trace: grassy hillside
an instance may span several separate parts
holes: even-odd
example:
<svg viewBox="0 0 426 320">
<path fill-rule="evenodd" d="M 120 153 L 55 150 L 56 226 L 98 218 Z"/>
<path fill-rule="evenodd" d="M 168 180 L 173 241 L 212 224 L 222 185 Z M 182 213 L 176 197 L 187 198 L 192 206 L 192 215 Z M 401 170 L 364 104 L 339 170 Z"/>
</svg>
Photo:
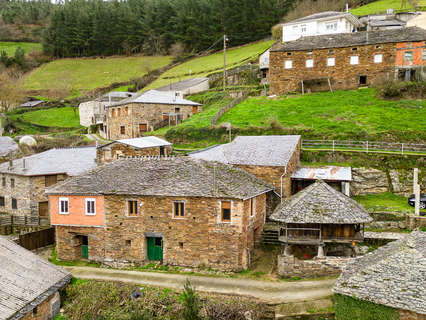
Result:
<svg viewBox="0 0 426 320">
<path fill-rule="evenodd" d="M 210 55 L 193 59 L 188 61 L 173 68 L 164 73 L 163 75 L 144 90 L 153 89 L 167 85 L 171 82 L 175 82 L 186 79 L 205 76 L 210 73 L 216 72 L 222 70 L 223 66 L 223 52 L 217 52 L 217 53 Z M 233 49 L 227 50 L 227 66 L 230 68 L 240 65 L 249 60 L 256 57 L 272 45 L 273 41 L 262 41 Z"/>
<path fill-rule="evenodd" d="M 124 57 L 96 58 L 66 59 L 57 60 L 44 65 L 30 73 L 23 79 L 22 84 L 23 88 L 27 90 L 41 90 L 64 89 L 70 90 L 74 95 L 100 87 L 107 86 L 115 82 L 123 82 L 135 77 L 141 77 L 149 71 L 165 66 L 171 62 L 171 57 L 167 56 L 158 56 L 154 57 L 140 56 L 135 57 Z"/>
<path fill-rule="evenodd" d="M 78 109 L 73 110 L 73 108 L 69 107 L 64 107 L 60 108 L 44 109 L 23 113 L 21 114 L 13 113 L 8 115 L 11 120 L 19 120 L 33 124 L 49 127 L 75 128 L 80 127 Z"/>
<path fill-rule="evenodd" d="M 17 48 L 20 47 L 24 49 L 25 53 L 29 53 L 35 51 L 41 51 L 42 49 L 41 45 L 40 43 L 22 42 L 0 42 L 0 52 L 5 50 L 8 55 L 9 56 L 13 56 Z"/>
<path fill-rule="evenodd" d="M 373 2 L 355 9 L 349 11 L 355 15 L 360 16 L 371 14 L 380 13 L 386 12 L 387 9 L 392 8 L 395 10 L 405 10 L 409 11 L 414 9 L 407 0 L 403 8 L 402 3 L 404 2 L 401 0 L 379 0 L 374 2 Z M 421 7 L 426 7 L 426 0 L 419 0 L 417 4 Z"/>
</svg>

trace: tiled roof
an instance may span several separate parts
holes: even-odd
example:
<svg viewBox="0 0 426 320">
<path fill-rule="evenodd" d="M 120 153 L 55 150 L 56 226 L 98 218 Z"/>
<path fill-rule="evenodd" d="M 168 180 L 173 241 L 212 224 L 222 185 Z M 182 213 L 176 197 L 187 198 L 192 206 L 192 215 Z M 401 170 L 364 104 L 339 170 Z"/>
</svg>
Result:
<svg viewBox="0 0 426 320">
<path fill-rule="evenodd" d="M 65 284 L 71 280 L 71 274 L 61 268 L 54 265 L 2 236 L 0 237 L 0 319 L 19 319 L 36 307 L 44 300 L 62 288 Z"/>
<path fill-rule="evenodd" d="M 0 157 L 4 157 L 8 155 L 11 152 L 13 152 L 17 150 L 18 149 L 18 145 L 17 144 L 12 138 L 5 136 L 4 137 L 0 136 Z"/>
<path fill-rule="evenodd" d="M 403 239 L 392 242 L 348 264 L 339 278 L 333 289 L 335 293 L 341 294 L 349 296 L 398 309 L 410 310 L 417 313 L 426 315 L 426 232 L 414 231 Z"/>
<path fill-rule="evenodd" d="M 384 43 L 394 43 L 412 41 L 426 41 L 426 30 L 416 27 L 411 27 L 409 28 L 384 30 L 356 32 L 352 33 L 345 33 L 324 35 L 304 37 L 297 40 L 288 42 L 284 44 L 277 43 L 271 48 L 271 52 L 290 51 L 297 51 L 321 49 L 332 48 L 337 48 L 354 46 L 375 44 Z"/>
<path fill-rule="evenodd" d="M 282 135 L 280 136 L 238 136 L 230 143 L 216 146 L 188 154 L 190 157 L 195 158 L 231 164 L 269 166 L 286 166 L 295 151 L 301 137 L 297 135 Z"/>
<path fill-rule="evenodd" d="M 183 91 L 197 85 L 206 81 L 209 81 L 209 78 L 203 77 L 199 78 L 189 79 L 173 83 L 170 84 L 156 89 L 154 90 L 161 91 Z"/>
<path fill-rule="evenodd" d="M 209 197 L 247 199 L 268 191 L 272 188 L 244 171 L 227 165 L 183 157 L 177 158 L 158 158 L 122 159 L 94 169 L 90 173 L 69 179 L 47 190 L 48 194 L 77 194 L 82 195 L 115 194 L 126 195 Z"/>
<path fill-rule="evenodd" d="M 149 136 L 145 137 L 142 137 L 138 138 L 128 139 L 117 140 L 107 144 L 98 147 L 98 148 L 102 148 L 110 145 L 115 143 L 119 143 L 128 145 L 139 149 L 146 148 L 165 146 L 169 146 L 172 145 L 170 142 L 154 136 Z"/>
<path fill-rule="evenodd" d="M 162 104 L 183 105 L 191 105 L 198 106 L 202 104 L 200 104 L 183 98 L 183 97 L 175 95 L 175 92 L 162 92 L 154 90 L 149 90 L 149 91 L 142 93 L 121 101 L 117 103 L 111 104 L 108 107 L 118 106 L 132 103 L 151 104 Z"/>
<path fill-rule="evenodd" d="M 369 222 L 373 220 L 362 206 L 354 200 L 337 191 L 323 181 L 319 180 L 288 199 L 284 200 L 275 210 L 270 218 L 271 220 L 286 223 L 298 223 L 302 224 L 307 223 L 334 224 L 353 224 Z"/>
<path fill-rule="evenodd" d="M 31 176 L 55 174 L 65 173 L 70 176 L 78 175 L 96 167 L 96 147 L 79 147 L 75 148 L 53 149 L 47 151 L 19 159 L 13 160 L 13 167 L 9 169 L 9 162 L 7 162 L 0 164 L 0 173 L 9 173 L 26 176 Z M 25 168 L 24 165 L 24 158 L 25 160 Z"/>
</svg>

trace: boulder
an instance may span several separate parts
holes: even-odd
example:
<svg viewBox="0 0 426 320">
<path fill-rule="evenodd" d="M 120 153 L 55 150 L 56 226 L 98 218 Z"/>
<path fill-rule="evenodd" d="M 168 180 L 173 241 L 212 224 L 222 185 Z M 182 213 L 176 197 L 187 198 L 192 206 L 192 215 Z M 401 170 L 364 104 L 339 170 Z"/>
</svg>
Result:
<svg viewBox="0 0 426 320">
<path fill-rule="evenodd" d="M 353 180 L 351 183 L 351 191 L 353 195 L 373 194 L 377 194 L 389 191 L 389 184 L 386 172 L 377 169 L 371 168 L 366 168 L 362 167 L 360 168 L 352 168 L 352 176 Z"/>
</svg>

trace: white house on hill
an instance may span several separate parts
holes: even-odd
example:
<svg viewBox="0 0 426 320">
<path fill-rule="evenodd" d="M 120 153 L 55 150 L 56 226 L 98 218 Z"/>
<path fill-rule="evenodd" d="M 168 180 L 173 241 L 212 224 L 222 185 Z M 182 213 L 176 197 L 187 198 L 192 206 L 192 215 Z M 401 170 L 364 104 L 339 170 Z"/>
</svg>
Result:
<svg viewBox="0 0 426 320">
<path fill-rule="evenodd" d="M 352 14 L 348 12 L 342 12 L 328 11 L 310 15 L 302 18 L 297 19 L 282 25 L 283 31 L 283 42 L 293 41 L 306 36 L 312 36 L 328 34 L 345 33 L 356 32 L 358 28 L 362 26 L 362 23 Z"/>
</svg>

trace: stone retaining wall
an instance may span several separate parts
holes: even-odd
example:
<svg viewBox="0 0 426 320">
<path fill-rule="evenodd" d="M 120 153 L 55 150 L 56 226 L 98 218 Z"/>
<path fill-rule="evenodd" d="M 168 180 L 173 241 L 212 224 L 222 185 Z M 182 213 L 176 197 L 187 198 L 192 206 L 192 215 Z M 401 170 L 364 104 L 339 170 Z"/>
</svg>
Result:
<svg viewBox="0 0 426 320">
<path fill-rule="evenodd" d="M 408 228 L 412 230 L 415 229 L 422 227 L 426 227 L 426 217 L 416 216 L 410 215 L 406 215 L 406 224 Z"/>
</svg>

